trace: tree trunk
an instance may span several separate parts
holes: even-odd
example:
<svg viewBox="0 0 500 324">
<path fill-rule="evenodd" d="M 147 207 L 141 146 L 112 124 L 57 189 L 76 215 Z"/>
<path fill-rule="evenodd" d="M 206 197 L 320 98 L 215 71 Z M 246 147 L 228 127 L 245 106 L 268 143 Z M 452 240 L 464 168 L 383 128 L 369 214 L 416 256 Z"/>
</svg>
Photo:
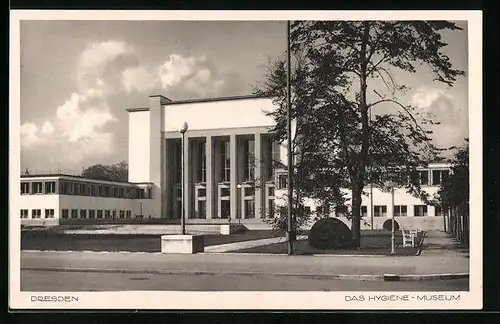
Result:
<svg viewBox="0 0 500 324">
<path fill-rule="evenodd" d="M 361 232 L 360 228 L 361 222 L 360 224 L 361 218 L 361 190 L 359 190 L 359 186 L 355 183 L 351 186 L 352 196 L 352 237 L 353 245 L 354 249 L 359 249 L 361 244 Z"/>
<path fill-rule="evenodd" d="M 367 95 L 366 97 L 367 89 L 367 57 L 366 59 L 367 46 L 369 39 L 369 34 L 370 26 L 368 21 L 363 21 L 363 32 L 360 50 L 360 99 L 359 106 L 361 117 L 361 143 L 361 151 L 355 156 L 355 160 L 353 164 L 354 169 L 351 172 L 351 179 L 352 183 L 351 187 L 352 195 L 352 209 L 353 213 L 352 224 L 352 237 L 355 250 L 360 248 L 360 242 L 361 232 L 360 228 L 361 214 L 361 199 L 363 187 L 366 162 L 370 144 L 369 139 L 370 133 L 368 116 Z"/>
</svg>

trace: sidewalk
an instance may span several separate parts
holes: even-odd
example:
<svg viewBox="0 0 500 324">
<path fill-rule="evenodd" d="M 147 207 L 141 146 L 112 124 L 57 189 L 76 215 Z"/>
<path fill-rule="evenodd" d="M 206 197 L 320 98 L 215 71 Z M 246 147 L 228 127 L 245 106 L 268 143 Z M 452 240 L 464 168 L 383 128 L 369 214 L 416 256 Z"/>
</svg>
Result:
<svg viewBox="0 0 500 324">
<path fill-rule="evenodd" d="M 261 239 L 257 240 L 245 241 L 238 242 L 225 244 L 209 246 L 205 246 L 204 251 L 206 253 L 221 253 L 225 252 L 245 249 L 271 244 L 282 242 L 286 240 L 284 237 L 277 237 L 275 238 Z M 302 235 L 301 236 L 297 236 L 297 240 L 306 240 L 308 236 Z"/>
<path fill-rule="evenodd" d="M 383 278 L 387 274 L 402 276 L 420 276 L 463 275 L 469 273 L 469 259 L 456 249 L 458 245 L 444 233 L 436 232 L 429 232 L 426 236 L 424 242 L 424 248 L 420 256 L 344 256 L 333 255 L 299 256 L 252 254 L 213 254 L 209 253 L 193 254 L 132 253 L 128 252 L 65 252 L 43 251 L 21 251 L 21 269 L 36 270 L 89 272 L 140 273 L 175 274 L 232 274 L 247 275 L 306 276 L 345 277 L 349 279 L 370 280 Z"/>
</svg>

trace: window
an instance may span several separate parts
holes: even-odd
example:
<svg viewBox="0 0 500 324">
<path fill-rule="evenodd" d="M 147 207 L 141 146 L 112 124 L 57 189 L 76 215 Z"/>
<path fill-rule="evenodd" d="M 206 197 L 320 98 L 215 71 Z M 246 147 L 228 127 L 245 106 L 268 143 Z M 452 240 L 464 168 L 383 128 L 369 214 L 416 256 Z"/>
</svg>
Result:
<svg viewBox="0 0 500 324">
<path fill-rule="evenodd" d="M 367 217 L 367 206 L 361 206 L 361 217 Z"/>
<path fill-rule="evenodd" d="M 89 219 L 94 219 L 96 216 L 96 211 L 92 209 L 90 209 L 88 210 L 89 214 Z"/>
<path fill-rule="evenodd" d="M 32 209 L 32 217 L 33 219 L 37 219 L 41 218 L 41 209 Z"/>
<path fill-rule="evenodd" d="M 98 219 L 102 219 L 103 217 L 103 210 L 97 210 L 97 213 L 96 214 Z"/>
<path fill-rule="evenodd" d="M 204 200 L 198 200 L 198 207 L 197 214 L 197 218 L 204 219 L 206 218 L 206 201 Z"/>
<path fill-rule="evenodd" d="M 428 185 L 429 183 L 428 175 L 428 171 L 419 171 L 419 181 L 420 185 Z"/>
<path fill-rule="evenodd" d="M 125 218 L 125 211 L 124 210 L 120 210 L 119 212 L 119 216 L 121 219 Z"/>
<path fill-rule="evenodd" d="M 397 217 L 403 216 L 407 216 L 407 206 L 405 205 L 395 205 L 394 208 L 394 216 Z"/>
<path fill-rule="evenodd" d="M 335 216 L 338 217 L 345 217 L 347 214 L 347 210 L 348 212 L 347 206 L 343 205 L 345 206 L 336 206 L 335 211 Z"/>
<path fill-rule="evenodd" d="M 269 187 L 268 190 L 268 194 L 270 197 L 274 197 L 275 193 L 275 191 L 274 187 Z"/>
<path fill-rule="evenodd" d="M 230 180 L 230 141 L 221 141 L 221 153 L 222 159 L 221 168 L 221 181 L 224 182 L 229 182 Z"/>
<path fill-rule="evenodd" d="M 174 183 L 177 184 L 181 182 L 182 168 L 181 163 L 182 165 L 182 154 L 181 149 L 182 151 L 181 144 L 181 140 L 177 140 L 173 143 L 174 147 L 173 150 L 174 154 L 175 164 L 175 168 L 176 172 L 174 172 Z"/>
<path fill-rule="evenodd" d="M 21 209 L 20 212 L 20 216 L 22 219 L 26 219 L 30 217 L 29 216 L 28 209 Z"/>
<path fill-rule="evenodd" d="M 116 210 L 113 210 L 112 213 L 112 218 L 115 219 L 116 219 L 117 215 L 117 214 Z"/>
<path fill-rule="evenodd" d="M 45 218 L 54 218 L 54 209 L 45 209 Z"/>
<path fill-rule="evenodd" d="M 374 206 L 374 217 L 386 217 L 387 215 L 387 206 L 385 205 L 376 205 L 378 206 Z"/>
<path fill-rule="evenodd" d="M 251 200 L 247 200 L 243 201 L 245 202 L 244 209 L 245 207 L 245 218 L 247 219 L 251 218 L 255 218 L 255 204 L 253 199 Z"/>
<path fill-rule="evenodd" d="M 228 197 L 230 196 L 230 192 L 229 188 L 221 188 L 221 197 Z"/>
<path fill-rule="evenodd" d="M 447 170 L 433 170 L 432 173 L 432 185 L 440 185 L 449 175 L 449 171 Z"/>
<path fill-rule="evenodd" d="M 77 218 L 78 216 L 78 210 L 76 209 L 72 209 L 71 212 L 71 218 Z"/>
<path fill-rule="evenodd" d="M 283 189 L 287 189 L 288 187 L 288 175 L 286 174 L 279 174 L 278 177 L 278 190 Z"/>
<path fill-rule="evenodd" d="M 85 219 L 87 218 L 87 210 L 85 209 L 81 209 L 80 212 L 80 218 Z"/>
<path fill-rule="evenodd" d="M 255 144 L 254 140 L 246 140 L 244 143 L 245 148 L 244 155 L 244 173 L 245 181 L 250 181 L 254 179 L 254 164 L 255 156 L 254 158 L 255 150 Z"/>
<path fill-rule="evenodd" d="M 128 210 L 126 212 L 126 218 L 131 218 L 131 212 L 132 211 Z"/>
<path fill-rule="evenodd" d="M 21 194 L 29 194 L 30 192 L 30 183 L 28 182 L 21 182 Z"/>
<path fill-rule="evenodd" d="M 198 189 L 198 197 L 206 197 L 206 189 L 202 188 Z"/>
<path fill-rule="evenodd" d="M 325 205 L 318 206 L 316 210 L 316 214 L 318 215 L 325 216 L 330 214 L 330 208 L 329 204 L 323 204 Z"/>
<path fill-rule="evenodd" d="M 256 195 L 255 194 L 255 189 L 252 187 L 248 187 L 244 188 L 244 195 L 247 197 Z"/>
<path fill-rule="evenodd" d="M 62 209 L 61 214 L 61 218 L 66 219 L 70 218 L 69 217 L 69 210 L 67 209 Z"/>
<path fill-rule="evenodd" d="M 280 156 L 279 145 L 273 138 L 269 138 L 268 143 L 268 157 L 267 157 L 269 162 L 268 171 L 268 177 L 271 181 L 273 178 L 274 172 L 278 163 L 280 159 Z"/>
<path fill-rule="evenodd" d="M 152 193 L 152 189 L 151 188 L 147 188 L 148 196 L 149 199 L 152 199 L 153 198 Z"/>
<path fill-rule="evenodd" d="M 110 210 L 105 210 L 104 215 L 106 219 L 109 219 L 111 217 L 111 213 Z"/>
<path fill-rule="evenodd" d="M 90 184 L 87 184 L 86 187 L 86 196 L 92 196 L 94 191 L 93 189 L 94 185 Z"/>
<path fill-rule="evenodd" d="M 70 193 L 69 188 L 69 183 L 65 181 L 61 181 L 60 183 L 61 187 L 60 192 L 64 195 L 68 195 Z"/>
<path fill-rule="evenodd" d="M 274 199 L 270 199 L 268 200 L 269 210 L 269 216 L 270 218 L 274 218 L 275 214 L 275 203 Z"/>
<path fill-rule="evenodd" d="M 414 216 L 420 217 L 427 216 L 427 205 L 415 205 L 414 208 Z"/>
<path fill-rule="evenodd" d="M 32 185 L 32 193 L 35 194 L 41 194 L 42 192 L 42 182 L 33 182 Z"/>
<path fill-rule="evenodd" d="M 56 186 L 56 185 L 55 181 L 49 181 L 45 182 L 45 193 L 47 194 L 51 194 L 56 192 L 55 188 Z"/>
<path fill-rule="evenodd" d="M 443 216 L 443 210 L 441 206 L 435 206 L 435 216 Z"/>
<path fill-rule="evenodd" d="M 198 155 L 196 179 L 197 182 L 206 182 L 206 142 L 199 141 L 197 144 L 197 151 Z"/>
<path fill-rule="evenodd" d="M 230 200 L 222 200 L 221 203 L 221 218 L 225 218 L 226 219 L 230 217 L 230 215 L 231 209 L 230 211 L 231 204 Z"/>
</svg>

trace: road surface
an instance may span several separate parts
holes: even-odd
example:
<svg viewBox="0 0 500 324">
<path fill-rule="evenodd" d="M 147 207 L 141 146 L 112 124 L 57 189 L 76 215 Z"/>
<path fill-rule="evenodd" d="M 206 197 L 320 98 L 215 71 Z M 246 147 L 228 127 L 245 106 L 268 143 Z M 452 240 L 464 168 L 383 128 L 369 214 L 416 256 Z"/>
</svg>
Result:
<svg viewBox="0 0 500 324">
<path fill-rule="evenodd" d="M 298 276 L 251 275 L 225 274 L 148 274 L 126 273 L 81 272 L 21 270 L 21 291 L 120 291 L 127 290 L 186 291 L 466 291 L 470 288 L 468 279 L 439 280 L 407 281 L 396 282 L 341 280 Z"/>
</svg>

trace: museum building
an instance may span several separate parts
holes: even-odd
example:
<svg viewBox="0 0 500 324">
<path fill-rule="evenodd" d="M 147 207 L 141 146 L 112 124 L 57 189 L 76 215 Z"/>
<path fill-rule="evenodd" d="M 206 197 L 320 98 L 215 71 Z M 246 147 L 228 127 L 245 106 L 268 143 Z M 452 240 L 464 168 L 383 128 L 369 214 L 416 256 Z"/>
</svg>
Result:
<svg viewBox="0 0 500 324">
<path fill-rule="evenodd" d="M 287 187 L 286 160 L 286 144 L 275 141 L 270 130 L 274 125 L 274 119 L 267 114 L 275 109 L 271 99 L 252 95 L 247 96 L 174 101 L 160 95 L 149 96 L 149 107 L 127 109 L 129 118 L 128 154 L 129 178 L 125 183 L 87 179 L 80 177 L 64 175 L 21 175 L 21 224 L 57 224 L 60 219 L 95 219 L 160 218 L 178 222 L 181 217 L 182 191 L 184 187 L 184 202 L 188 223 L 215 224 L 223 223 L 264 224 L 263 219 L 274 217 L 276 205 L 287 203 L 284 199 Z M 393 212 L 399 223 L 423 229 L 430 228 L 443 229 L 443 212 L 440 208 L 427 205 L 401 188 L 395 188 L 394 209 L 390 194 L 375 188 L 366 190 L 374 195 L 363 196 L 362 207 L 363 227 L 368 227 L 381 228 L 384 221 L 390 218 Z M 422 188 L 432 195 L 437 192 L 440 183 L 449 172 L 449 164 L 435 163 L 419 171 L 419 177 Z M 331 214 L 349 223 L 344 217 L 345 209 L 332 207 Z M 307 205 L 313 212 L 318 207 L 310 200 Z"/>
</svg>

